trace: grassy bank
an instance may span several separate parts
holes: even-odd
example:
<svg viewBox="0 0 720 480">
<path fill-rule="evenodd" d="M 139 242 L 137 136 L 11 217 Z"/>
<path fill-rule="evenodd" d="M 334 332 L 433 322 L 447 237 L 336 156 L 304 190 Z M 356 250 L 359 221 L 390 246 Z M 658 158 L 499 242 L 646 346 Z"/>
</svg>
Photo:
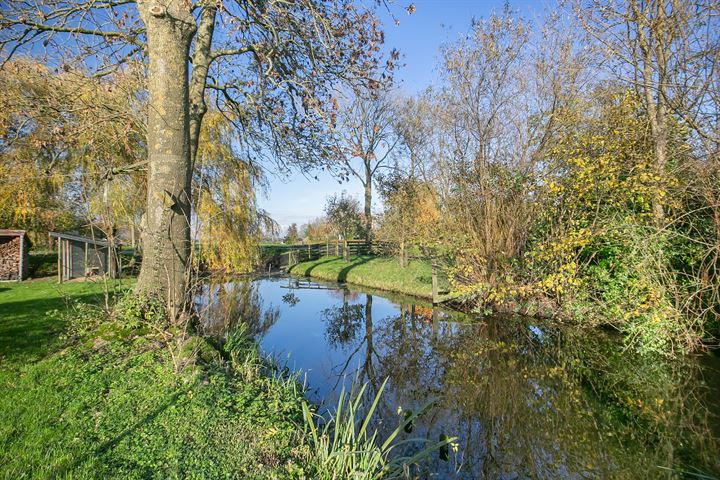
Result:
<svg viewBox="0 0 720 480">
<path fill-rule="evenodd" d="M 302 421 L 302 393 L 292 381 L 280 380 L 268 375 L 251 341 L 234 342 L 231 362 L 216 360 L 201 362 L 176 375 L 170 355 L 160 338 L 110 321 L 95 304 L 102 303 L 102 285 L 85 282 L 58 284 L 47 281 L 0 284 L 0 341 L 2 352 L 0 363 L 0 478 L 281 478 L 298 476 L 299 427 Z"/>
<path fill-rule="evenodd" d="M 401 268 L 397 259 L 384 257 L 368 256 L 351 257 L 347 263 L 342 258 L 333 256 L 300 263 L 291 268 L 290 273 L 296 275 L 308 276 L 330 281 L 346 282 L 377 289 L 396 292 L 424 298 L 432 299 L 432 268 L 430 264 L 417 260 L 411 260 L 406 268 Z M 440 291 L 446 290 L 447 286 L 441 280 Z"/>
</svg>

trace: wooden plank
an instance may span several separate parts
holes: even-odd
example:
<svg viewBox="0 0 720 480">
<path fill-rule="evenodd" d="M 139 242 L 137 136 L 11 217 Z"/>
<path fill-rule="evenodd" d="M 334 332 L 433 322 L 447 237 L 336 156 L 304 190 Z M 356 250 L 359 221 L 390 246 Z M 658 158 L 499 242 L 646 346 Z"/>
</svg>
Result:
<svg viewBox="0 0 720 480">
<path fill-rule="evenodd" d="M 61 240 L 59 237 L 57 240 L 57 261 L 58 279 L 58 283 L 62 283 L 62 266 L 61 257 L 62 253 Z"/>
<path fill-rule="evenodd" d="M 22 281 L 23 279 L 23 274 L 24 252 L 24 239 L 25 235 L 20 235 L 20 243 L 19 247 L 20 249 L 19 253 L 18 266 L 18 281 Z"/>
<path fill-rule="evenodd" d="M 72 272 L 71 271 L 71 267 L 70 263 L 71 259 L 71 255 L 69 241 L 67 238 L 64 242 L 64 250 L 65 260 L 64 271 L 64 279 L 68 281 L 71 277 Z"/>
<path fill-rule="evenodd" d="M 67 250 L 68 248 L 68 254 L 69 258 L 68 259 L 69 272 L 69 276 L 71 279 L 74 273 L 73 266 L 72 261 L 73 263 L 73 250 L 70 246 L 69 241 L 68 239 Z"/>
</svg>

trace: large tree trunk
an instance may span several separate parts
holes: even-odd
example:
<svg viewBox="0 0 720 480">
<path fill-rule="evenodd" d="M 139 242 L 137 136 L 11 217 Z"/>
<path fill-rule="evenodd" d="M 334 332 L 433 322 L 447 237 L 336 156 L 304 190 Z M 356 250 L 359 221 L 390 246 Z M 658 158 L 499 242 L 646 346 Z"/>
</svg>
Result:
<svg viewBox="0 0 720 480">
<path fill-rule="evenodd" d="M 655 174 L 662 182 L 664 178 L 667 161 L 667 143 L 666 112 L 662 97 L 658 92 L 656 101 L 654 97 L 654 89 L 652 85 L 652 59 L 648 47 L 644 48 L 643 68 L 644 90 L 645 100 L 651 131 L 654 155 L 654 166 Z M 657 186 L 653 199 L 653 214 L 655 222 L 659 227 L 663 226 L 665 214 L 664 209 L 664 198 L 662 195 L 662 183 Z"/>
<path fill-rule="evenodd" d="M 188 52 L 195 25 L 188 2 L 177 0 L 166 0 L 164 4 L 142 1 L 138 6 L 147 31 L 149 105 L 148 110 L 147 143 L 149 165 L 147 207 L 142 239 L 144 254 L 136 290 L 147 295 L 157 297 L 167 302 L 172 317 L 186 306 L 189 272 L 191 191 L 190 186 L 191 173 L 189 141 L 188 88 Z"/>
</svg>

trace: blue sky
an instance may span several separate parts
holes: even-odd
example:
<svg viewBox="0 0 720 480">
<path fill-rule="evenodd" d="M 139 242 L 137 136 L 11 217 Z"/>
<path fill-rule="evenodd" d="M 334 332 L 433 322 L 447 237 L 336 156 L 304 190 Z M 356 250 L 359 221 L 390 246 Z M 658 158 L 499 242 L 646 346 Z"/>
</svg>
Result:
<svg viewBox="0 0 720 480">
<path fill-rule="evenodd" d="M 409 16 L 403 8 L 411 2 L 407 0 L 395 0 L 392 11 L 401 24 L 396 26 L 388 12 L 381 10 L 381 18 L 385 27 L 385 47 L 387 52 L 396 47 L 401 52 L 403 67 L 395 74 L 402 91 L 413 93 L 432 85 L 437 75 L 436 66 L 441 45 L 456 40 L 467 32 L 473 18 L 487 17 L 492 11 L 502 10 L 506 0 L 414 0 L 416 11 Z M 311 219 L 322 215 L 326 197 L 344 190 L 362 200 L 362 187 L 357 179 L 341 184 L 327 173 L 318 173 L 319 180 L 309 180 L 298 173 L 283 179 L 270 175 L 270 190 L 266 198 L 261 198 L 259 203 L 284 229 L 292 223 L 303 224 Z M 510 6 L 529 19 L 542 11 L 544 3 L 528 1 L 510 1 Z M 379 203 L 373 198 L 374 211 Z"/>
</svg>

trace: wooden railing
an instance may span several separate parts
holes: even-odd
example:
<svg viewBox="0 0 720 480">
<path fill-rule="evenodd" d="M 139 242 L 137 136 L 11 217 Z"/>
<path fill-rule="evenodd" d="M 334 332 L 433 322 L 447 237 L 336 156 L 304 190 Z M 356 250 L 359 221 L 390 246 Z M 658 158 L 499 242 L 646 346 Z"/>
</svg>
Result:
<svg viewBox="0 0 720 480">
<path fill-rule="evenodd" d="M 363 255 L 391 255 L 395 253 L 396 245 L 386 241 L 373 241 L 369 244 L 364 240 L 350 240 L 346 242 L 333 240 L 331 241 L 312 243 L 300 245 L 278 245 L 261 247 L 265 270 L 281 269 L 286 270 L 299 263 L 318 259 L 327 256 L 344 256 L 346 247 L 348 257 Z M 426 256 L 408 255 L 407 260 L 416 259 L 426 261 L 432 265 L 432 291 L 433 303 L 440 303 L 444 293 L 439 291 L 438 276 L 447 278 L 450 265 L 446 259 Z"/>
<path fill-rule="evenodd" d="M 277 245 L 261 247 L 261 255 L 266 265 L 272 268 L 287 268 L 304 261 L 314 260 L 326 256 L 345 256 L 347 248 L 347 257 L 353 256 L 373 254 L 379 253 L 382 242 L 374 242 L 369 244 L 363 240 L 350 240 L 346 242 L 333 240 L 324 242 L 312 243 L 300 245 Z"/>
</svg>

